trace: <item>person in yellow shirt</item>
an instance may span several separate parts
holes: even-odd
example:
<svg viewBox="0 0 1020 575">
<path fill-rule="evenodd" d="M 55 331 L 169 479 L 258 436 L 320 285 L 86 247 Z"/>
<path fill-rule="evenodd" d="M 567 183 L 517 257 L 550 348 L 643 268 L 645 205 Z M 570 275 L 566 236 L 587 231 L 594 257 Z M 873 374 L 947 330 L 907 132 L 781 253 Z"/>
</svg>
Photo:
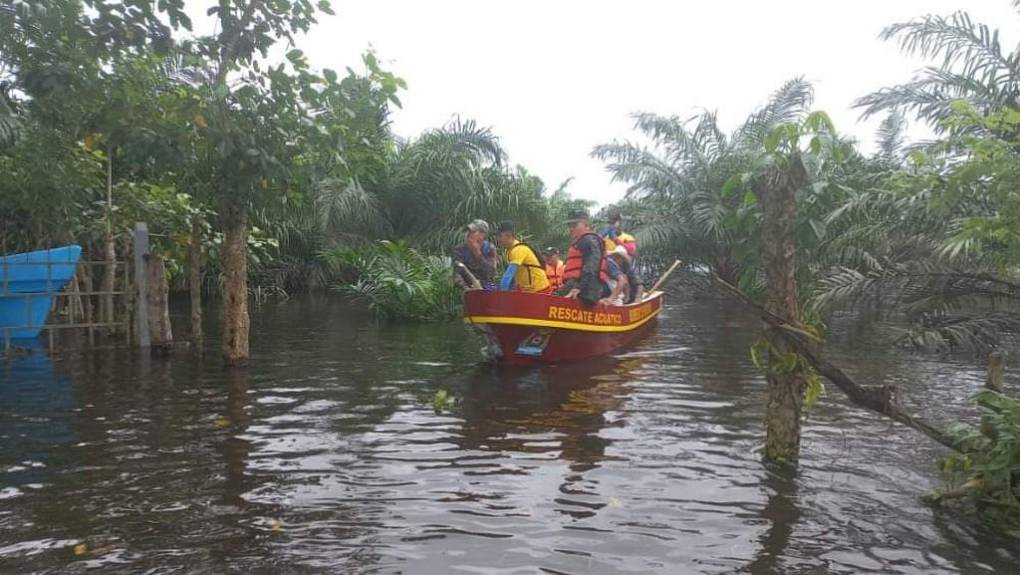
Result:
<svg viewBox="0 0 1020 575">
<path fill-rule="evenodd" d="M 505 221 L 499 225 L 496 238 L 499 244 L 506 250 L 507 268 L 500 282 L 500 290 L 506 290 L 517 289 L 523 291 L 544 293 L 550 291 L 550 284 L 541 258 L 537 251 L 529 245 L 520 241 L 516 237 L 513 222 Z"/>
</svg>

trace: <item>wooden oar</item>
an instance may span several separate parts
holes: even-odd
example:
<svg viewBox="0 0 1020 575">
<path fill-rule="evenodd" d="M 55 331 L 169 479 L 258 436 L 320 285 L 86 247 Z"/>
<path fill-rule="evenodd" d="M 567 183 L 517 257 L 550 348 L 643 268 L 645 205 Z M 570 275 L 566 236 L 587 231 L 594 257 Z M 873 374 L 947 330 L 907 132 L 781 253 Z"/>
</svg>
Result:
<svg viewBox="0 0 1020 575">
<path fill-rule="evenodd" d="M 677 258 L 668 270 L 664 273 L 647 293 L 646 297 L 657 291 L 660 286 L 666 281 L 671 274 L 682 262 Z"/>
<path fill-rule="evenodd" d="M 483 287 L 479 280 L 472 273 L 463 263 L 458 261 L 459 262 L 454 262 L 454 265 L 459 267 L 467 276 L 471 282 L 471 287 L 474 289 L 482 289 Z"/>
</svg>

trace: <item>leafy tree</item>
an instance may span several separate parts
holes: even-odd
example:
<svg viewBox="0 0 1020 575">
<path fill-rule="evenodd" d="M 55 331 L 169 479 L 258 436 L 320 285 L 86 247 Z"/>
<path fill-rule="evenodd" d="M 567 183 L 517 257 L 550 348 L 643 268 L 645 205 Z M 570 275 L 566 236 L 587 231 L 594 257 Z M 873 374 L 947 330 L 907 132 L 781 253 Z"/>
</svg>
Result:
<svg viewBox="0 0 1020 575">
<path fill-rule="evenodd" d="M 957 100 L 965 100 L 981 114 L 990 114 L 1007 107 L 1020 108 L 1020 46 L 1011 52 L 1004 52 L 997 31 L 984 24 L 975 23 L 966 12 L 960 11 L 948 16 L 928 15 L 916 20 L 891 25 L 884 30 L 881 37 L 886 40 L 897 40 L 904 52 L 935 60 L 938 64 L 924 68 L 915 79 L 909 82 L 881 89 L 858 100 L 857 105 L 863 109 L 866 116 L 897 109 L 911 112 L 940 131 L 953 127 L 952 123 L 945 121 L 953 115 L 952 103 Z M 977 130 L 981 126 L 969 126 Z"/>
<path fill-rule="evenodd" d="M 781 135 L 776 129 L 781 126 L 796 126 L 808 120 L 813 93 L 810 84 L 797 78 L 784 84 L 763 107 L 753 113 L 731 134 L 727 135 L 719 128 L 716 113 L 706 112 L 689 120 L 652 114 L 636 114 L 635 127 L 650 143 L 616 142 L 595 147 L 593 156 L 604 161 L 614 180 L 629 183 L 628 198 L 633 199 L 631 218 L 640 224 L 635 231 L 646 254 L 668 253 L 691 264 L 705 266 L 727 282 L 759 292 L 763 285 L 759 255 L 760 214 L 756 196 L 749 185 L 753 174 L 760 173 L 772 156 L 765 150 L 775 150 Z M 804 160 L 812 176 L 812 187 L 797 196 L 805 209 L 799 233 L 803 237 L 824 235 L 823 216 L 837 189 L 831 180 L 838 165 L 815 155 Z"/>
<path fill-rule="evenodd" d="M 1020 329 L 1017 276 L 1020 218 L 1017 182 L 1019 112 L 1008 108 L 986 116 L 962 102 L 956 103 L 945 132 L 957 134 L 941 142 L 933 154 L 913 153 L 909 167 L 889 177 L 882 188 L 864 191 L 833 212 L 829 220 L 843 231 L 838 241 L 827 247 L 831 268 L 817 286 L 815 305 L 823 309 L 888 302 L 908 320 L 909 329 L 894 329 L 899 343 L 936 350 L 961 348 L 983 353 L 996 348 Z"/>
<path fill-rule="evenodd" d="M 727 285 L 737 285 L 765 300 L 764 311 L 793 325 L 802 325 L 798 276 L 812 273 L 812 266 L 795 264 L 794 254 L 810 254 L 827 235 L 823 219 L 845 192 L 840 168 L 847 144 L 839 140 L 828 117 L 823 112 L 810 112 L 811 86 L 801 80 L 792 80 L 779 89 L 765 106 L 756 111 L 730 136 L 721 132 L 714 113 L 706 112 L 689 122 L 648 114 L 637 114 L 636 127 L 649 138 L 652 147 L 621 141 L 597 147 L 592 155 L 605 161 L 614 179 L 631 184 L 627 194 L 645 201 L 648 207 L 639 214 L 643 225 L 635 230 L 647 250 L 666 251 L 706 268 Z M 816 395 L 821 386 L 817 376 L 773 327 L 765 332 L 769 391 L 766 419 L 767 440 L 766 459 L 791 462 L 798 457 L 801 412 L 806 392 Z"/>
</svg>

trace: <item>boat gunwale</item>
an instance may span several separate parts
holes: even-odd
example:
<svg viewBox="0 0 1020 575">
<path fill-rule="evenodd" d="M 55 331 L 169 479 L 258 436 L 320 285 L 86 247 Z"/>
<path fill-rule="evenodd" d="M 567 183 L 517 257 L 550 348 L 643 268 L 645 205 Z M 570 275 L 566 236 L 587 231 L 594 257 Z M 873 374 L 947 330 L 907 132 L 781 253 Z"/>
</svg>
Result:
<svg viewBox="0 0 1020 575">
<path fill-rule="evenodd" d="M 646 316 L 633 323 L 618 325 L 599 325 L 558 320 L 542 319 L 508 315 L 465 315 L 463 320 L 465 324 L 498 325 L 506 325 L 536 327 L 543 327 L 575 331 L 603 333 L 618 333 L 632 331 L 641 327 L 658 316 L 662 309 L 661 304 Z M 646 304 L 662 297 L 664 295 L 662 291 L 656 291 L 643 298 L 642 301 L 622 306 L 611 306 L 615 310 L 625 310 Z M 559 297 L 569 303 L 575 301 Z"/>
</svg>

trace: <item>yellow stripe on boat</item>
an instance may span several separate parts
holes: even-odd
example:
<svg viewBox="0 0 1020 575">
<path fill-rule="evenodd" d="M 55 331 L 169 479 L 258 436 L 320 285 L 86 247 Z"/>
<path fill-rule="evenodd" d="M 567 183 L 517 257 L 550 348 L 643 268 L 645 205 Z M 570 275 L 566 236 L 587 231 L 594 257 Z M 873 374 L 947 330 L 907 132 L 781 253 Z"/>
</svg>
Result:
<svg viewBox="0 0 1020 575">
<path fill-rule="evenodd" d="M 639 327 L 657 316 L 662 308 L 655 308 L 646 316 L 638 321 L 632 323 L 619 325 L 603 325 L 575 322 L 507 316 L 468 316 L 464 318 L 464 323 L 516 325 L 542 327 L 595 332 L 623 332 L 630 331 Z"/>
</svg>

